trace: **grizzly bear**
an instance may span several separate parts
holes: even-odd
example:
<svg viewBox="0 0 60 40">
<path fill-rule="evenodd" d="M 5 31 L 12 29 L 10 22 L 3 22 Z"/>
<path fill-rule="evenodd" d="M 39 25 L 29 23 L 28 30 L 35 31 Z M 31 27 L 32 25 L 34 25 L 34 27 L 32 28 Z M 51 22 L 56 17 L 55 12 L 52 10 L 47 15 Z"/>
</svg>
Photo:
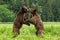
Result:
<svg viewBox="0 0 60 40">
<path fill-rule="evenodd" d="M 14 20 L 13 29 L 13 33 L 14 33 L 13 37 L 16 37 L 17 34 L 19 34 L 19 30 L 20 30 L 23 24 L 31 25 L 29 23 L 25 22 L 26 19 L 24 17 L 24 13 L 27 13 L 27 7 L 23 6 L 18 12 L 16 15 L 16 18 Z"/>
<path fill-rule="evenodd" d="M 29 8 L 28 11 L 29 12 L 34 16 L 30 19 L 28 19 L 25 21 L 33 24 L 34 24 L 36 29 L 36 35 L 40 34 L 41 36 L 43 34 L 44 28 L 41 18 L 38 14 L 39 13 L 35 10 L 37 9 L 31 8 Z"/>
</svg>

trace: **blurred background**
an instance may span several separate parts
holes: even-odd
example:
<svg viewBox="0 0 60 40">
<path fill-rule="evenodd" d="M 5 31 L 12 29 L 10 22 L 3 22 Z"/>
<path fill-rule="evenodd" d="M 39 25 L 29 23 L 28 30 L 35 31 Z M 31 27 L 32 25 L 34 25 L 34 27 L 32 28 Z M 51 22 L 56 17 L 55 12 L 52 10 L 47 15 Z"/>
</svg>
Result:
<svg viewBox="0 0 60 40">
<path fill-rule="evenodd" d="M 24 6 L 24 5 L 28 7 L 32 7 L 36 9 L 38 12 L 38 13 L 41 17 L 44 22 L 59 22 L 60 20 L 60 0 L 0 0 L 0 22 L 12 22 L 14 20 L 15 16 L 18 11 L 20 7 Z M 31 16 L 31 15 L 30 14 L 30 16 Z"/>
</svg>

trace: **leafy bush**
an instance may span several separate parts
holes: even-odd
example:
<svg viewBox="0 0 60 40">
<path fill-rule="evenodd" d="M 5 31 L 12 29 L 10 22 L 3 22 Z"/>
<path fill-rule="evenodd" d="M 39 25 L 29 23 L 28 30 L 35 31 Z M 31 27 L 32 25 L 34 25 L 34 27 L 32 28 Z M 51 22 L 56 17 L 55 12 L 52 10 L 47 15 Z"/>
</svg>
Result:
<svg viewBox="0 0 60 40">
<path fill-rule="evenodd" d="M 14 17 L 14 13 L 8 9 L 8 7 L 5 3 L 4 5 L 0 5 L 0 22 L 5 22 L 9 21 L 9 22 L 13 21 Z"/>
</svg>

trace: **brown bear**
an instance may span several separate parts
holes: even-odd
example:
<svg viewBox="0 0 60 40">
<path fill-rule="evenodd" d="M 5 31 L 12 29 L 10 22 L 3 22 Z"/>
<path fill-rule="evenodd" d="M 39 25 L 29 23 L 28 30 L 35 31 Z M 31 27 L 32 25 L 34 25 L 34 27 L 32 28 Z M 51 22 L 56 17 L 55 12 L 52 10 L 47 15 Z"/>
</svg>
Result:
<svg viewBox="0 0 60 40">
<path fill-rule="evenodd" d="M 19 34 L 19 30 L 22 26 L 22 24 L 26 24 L 29 25 L 29 23 L 25 22 L 26 19 L 24 17 L 24 13 L 27 13 L 27 7 L 23 6 L 18 12 L 16 15 L 16 18 L 14 20 L 13 29 L 13 33 L 14 33 L 13 37 L 16 37 L 17 34 Z M 24 21 L 24 19 L 25 19 L 25 20 Z"/>
<path fill-rule="evenodd" d="M 31 8 L 29 8 L 28 11 L 29 12 L 34 16 L 30 19 L 28 19 L 25 21 L 33 24 L 34 24 L 36 29 L 37 29 L 36 34 L 36 35 L 40 34 L 41 36 L 43 34 L 44 28 L 41 18 L 38 14 L 36 10 L 37 9 Z"/>
</svg>

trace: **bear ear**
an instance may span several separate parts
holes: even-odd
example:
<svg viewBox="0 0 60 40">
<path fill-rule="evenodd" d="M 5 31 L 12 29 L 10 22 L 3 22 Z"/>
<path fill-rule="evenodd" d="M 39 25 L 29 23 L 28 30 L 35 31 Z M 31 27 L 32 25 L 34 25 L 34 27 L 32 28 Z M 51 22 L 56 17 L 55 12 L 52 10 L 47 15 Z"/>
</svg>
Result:
<svg viewBox="0 0 60 40">
<path fill-rule="evenodd" d="M 24 6 L 21 8 L 24 9 L 28 7 Z"/>
<path fill-rule="evenodd" d="M 23 8 L 22 6 L 21 11 L 24 11 L 24 7 Z"/>
<path fill-rule="evenodd" d="M 22 7 L 22 10 L 24 10 L 24 7 Z"/>
<path fill-rule="evenodd" d="M 36 12 L 36 9 L 34 9 L 34 12 Z"/>
</svg>

